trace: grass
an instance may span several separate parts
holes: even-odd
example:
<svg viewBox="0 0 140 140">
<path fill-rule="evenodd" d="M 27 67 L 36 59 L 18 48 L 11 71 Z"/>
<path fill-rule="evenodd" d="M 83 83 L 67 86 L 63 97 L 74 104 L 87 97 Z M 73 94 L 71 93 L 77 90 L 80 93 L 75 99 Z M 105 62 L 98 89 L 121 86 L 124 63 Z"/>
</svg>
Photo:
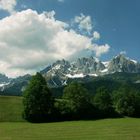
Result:
<svg viewBox="0 0 140 140">
<path fill-rule="evenodd" d="M 109 119 L 94 121 L 79 121 L 67 122 L 51 123 L 37 124 L 33 124 L 25 122 L 8 122 L 0 123 L 0 140 L 139 140 L 140 138 L 140 119 L 128 118 L 125 118 L 121 119 Z"/>
<path fill-rule="evenodd" d="M 99 120 L 93 121 L 76 121 L 66 122 L 50 123 L 34 124 L 26 122 L 22 119 L 22 97 L 7 97 L 1 96 L 0 99 L 0 140 L 139 140 L 140 138 L 140 119 L 132 118 L 110 119 Z"/>
<path fill-rule="evenodd" d="M 23 108 L 22 103 L 22 97 L 15 97 L 11 96 L 13 97 L 7 96 L 0 96 L 0 122 L 8 122 L 6 121 L 11 122 L 23 121 L 22 116 L 22 106 Z"/>
</svg>

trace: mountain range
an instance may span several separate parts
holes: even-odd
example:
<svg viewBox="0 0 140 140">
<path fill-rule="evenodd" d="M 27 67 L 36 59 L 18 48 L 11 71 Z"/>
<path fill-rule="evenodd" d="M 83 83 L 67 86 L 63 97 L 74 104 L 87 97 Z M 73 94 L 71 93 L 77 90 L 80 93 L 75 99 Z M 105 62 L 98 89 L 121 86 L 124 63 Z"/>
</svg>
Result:
<svg viewBox="0 0 140 140">
<path fill-rule="evenodd" d="M 124 73 L 139 74 L 140 72 L 140 63 L 134 60 L 127 57 L 123 54 L 120 54 L 115 57 L 113 57 L 110 61 L 104 62 L 103 62 L 96 58 L 92 57 L 88 57 L 78 58 L 77 60 L 70 62 L 71 61 L 62 60 L 58 60 L 54 63 L 48 66 L 40 72 L 45 78 L 47 80 L 48 86 L 52 88 L 56 88 L 64 86 L 71 81 L 75 80 L 76 79 L 84 80 L 84 82 L 85 82 L 90 79 L 95 79 L 97 78 L 115 74 L 116 73 Z M 21 76 L 17 78 L 13 79 L 6 76 L 2 74 L 0 74 L 0 90 L 2 94 L 11 94 L 20 95 L 21 93 L 25 88 L 32 76 L 28 74 L 24 76 Z M 139 82 L 140 81 L 139 76 L 138 77 L 135 82 Z"/>
<path fill-rule="evenodd" d="M 47 67 L 43 70 L 41 72 L 48 82 L 49 86 L 57 86 L 66 85 L 68 79 L 81 78 L 88 76 L 93 77 L 104 76 L 102 75 L 112 74 L 117 72 L 134 73 L 139 73 L 140 71 L 140 63 L 139 63 L 136 61 L 129 58 L 122 54 L 119 54 L 119 55 L 115 57 L 110 61 L 106 62 L 102 62 L 96 58 L 92 57 L 87 58 L 83 57 L 84 58 L 79 58 L 75 61 L 71 62 L 64 60 L 59 60 Z"/>
</svg>

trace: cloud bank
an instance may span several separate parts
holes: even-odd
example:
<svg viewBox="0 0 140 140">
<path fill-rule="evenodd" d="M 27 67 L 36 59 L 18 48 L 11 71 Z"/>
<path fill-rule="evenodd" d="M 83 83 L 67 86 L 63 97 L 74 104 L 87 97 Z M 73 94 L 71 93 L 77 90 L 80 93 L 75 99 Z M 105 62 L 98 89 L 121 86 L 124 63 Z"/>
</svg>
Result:
<svg viewBox="0 0 140 140">
<path fill-rule="evenodd" d="M 8 76 L 13 77 L 26 74 L 27 73 L 33 73 L 42 68 L 46 66 L 50 63 L 58 59 L 73 59 L 74 57 L 81 56 L 86 54 L 86 50 L 91 50 L 95 52 L 96 56 L 99 56 L 103 54 L 108 52 L 110 47 L 106 43 L 106 45 L 99 46 L 93 43 L 94 38 L 99 38 L 99 35 L 96 33 L 94 37 L 90 37 L 77 33 L 74 29 L 70 29 L 68 24 L 59 20 L 55 19 L 55 11 L 48 12 L 44 12 L 39 14 L 35 11 L 28 9 L 28 10 L 17 12 L 8 17 L 4 18 L 0 21 L 0 73 L 6 73 Z M 87 28 L 88 31 L 92 29 Z M 82 26 L 79 27 L 86 29 Z"/>
</svg>

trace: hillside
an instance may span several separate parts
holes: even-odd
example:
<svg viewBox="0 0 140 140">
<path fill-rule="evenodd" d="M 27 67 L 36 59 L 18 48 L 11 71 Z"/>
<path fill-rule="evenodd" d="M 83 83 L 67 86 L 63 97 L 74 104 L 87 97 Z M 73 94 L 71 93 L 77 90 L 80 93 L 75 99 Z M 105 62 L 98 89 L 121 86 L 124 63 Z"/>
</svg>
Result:
<svg viewBox="0 0 140 140">
<path fill-rule="evenodd" d="M 119 73 L 110 74 L 97 77 L 92 77 L 88 76 L 81 78 L 71 78 L 67 79 L 67 84 L 72 83 L 70 82 L 76 81 L 84 84 L 82 85 L 85 86 L 89 91 L 89 92 L 93 94 L 96 90 L 98 87 L 103 86 L 107 87 L 111 92 L 114 90 L 115 90 L 122 85 L 126 84 L 127 85 L 131 87 L 132 87 L 136 88 L 140 90 L 140 73 L 131 73 L 117 72 Z M 10 84 L 12 85 L 8 87 L 3 91 L 1 91 L 0 95 L 17 96 L 22 96 L 22 92 L 23 90 L 26 86 L 31 78 L 29 75 L 28 76 L 20 77 L 16 80 L 17 79 L 13 80 L 13 84 Z M 67 85 L 62 85 L 64 86 L 56 87 L 51 87 L 52 92 L 55 97 L 57 96 L 61 96 L 62 94 L 63 88 Z"/>
</svg>

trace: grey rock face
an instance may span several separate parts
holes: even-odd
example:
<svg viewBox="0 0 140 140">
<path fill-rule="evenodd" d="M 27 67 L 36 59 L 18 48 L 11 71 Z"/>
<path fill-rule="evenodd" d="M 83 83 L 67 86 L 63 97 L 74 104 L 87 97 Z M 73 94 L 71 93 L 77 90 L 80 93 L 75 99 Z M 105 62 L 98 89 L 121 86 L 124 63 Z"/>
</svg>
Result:
<svg viewBox="0 0 140 140">
<path fill-rule="evenodd" d="M 137 61 L 136 63 L 135 61 L 128 58 L 121 54 L 111 60 L 109 64 L 108 69 L 109 73 L 116 72 L 123 72 L 132 73 L 136 73 L 140 72 L 140 65 Z"/>
<path fill-rule="evenodd" d="M 48 82 L 49 85 L 53 85 L 52 84 L 56 86 L 65 85 L 67 81 L 68 78 L 81 78 L 87 75 L 95 74 L 93 75 L 95 75 L 104 69 L 106 69 L 105 68 L 104 64 L 100 61 L 92 57 L 87 58 L 83 57 L 84 58 L 79 58 L 75 61 L 74 62 L 70 62 L 65 60 L 59 60 L 54 63 L 46 68 L 41 72 Z"/>
<path fill-rule="evenodd" d="M 48 71 L 44 73 L 41 74 L 46 75 L 54 75 L 52 76 L 57 75 L 64 75 L 66 76 L 68 74 L 74 75 L 76 74 L 80 74 L 82 73 L 84 75 L 99 73 L 101 70 L 105 69 L 105 68 L 104 64 L 100 61 L 95 59 L 96 58 L 91 57 L 89 58 L 78 58 L 76 61 L 72 62 L 67 61 L 63 60 L 59 60 L 54 63 L 50 66 L 49 66 L 46 68 Z M 44 69 L 43 71 L 45 71 Z"/>
<path fill-rule="evenodd" d="M 5 83 L 9 82 L 9 79 L 6 75 L 0 74 L 0 83 Z"/>
<path fill-rule="evenodd" d="M 97 73 L 101 70 L 102 70 L 106 67 L 101 63 L 101 61 L 94 59 L 96 58 L 91 57 L 89 58 L 80 58 L 75 62 L 74 66 L 77 70 L 77 73 L 82 73 L 86 75 L 86 74 L 90 74 Z"/>
</svg>

